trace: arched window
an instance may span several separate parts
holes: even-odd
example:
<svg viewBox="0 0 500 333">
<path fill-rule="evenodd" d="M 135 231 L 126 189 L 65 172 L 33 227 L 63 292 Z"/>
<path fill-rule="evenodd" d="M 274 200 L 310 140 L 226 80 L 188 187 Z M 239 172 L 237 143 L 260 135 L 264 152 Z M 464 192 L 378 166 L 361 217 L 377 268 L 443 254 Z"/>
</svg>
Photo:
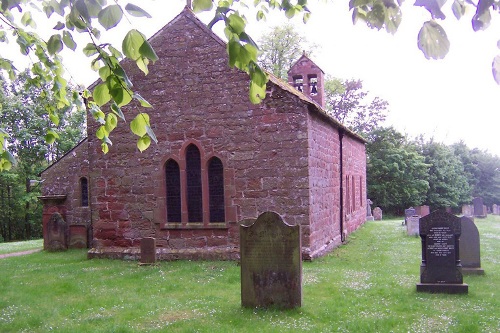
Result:
<svg viewBox="0 0 500 333">
<path fill-rule="evenodd" d="M 187 204 L 188 214 L 188 222 L 202 222 L 203 220 L 202 188 L 201 171 L 201 158 L 199 149 L 195 145 L 191 144 L 186 149 L 186 166 L 187 188 L 187 194 L 188 200 Z"/>
<path fill-rule="evenodd" d="M 210 218 L 210 222 L 225 222 L 224 196 L 224 186 L 223 169 L 223 165 L 220 159 L 214 156 L 208 163 L 208 175 L 209 197 Z"/>
<path fill-rule="evenodd" d="M 167 222 L 181 222 L 181 192 L 180 171 L 178 163 L 171 159 L 167 161 L 165 166 L 166 178 L 166 184 L 167 218 Z"/>
<path fill-rule="evenodd" d="M 84 207 L 88 207 L 89 205 L 88 183 L 88 182 L 87 178 L 83 177 L 80 180 L 80 184 L 81 202 L 81 206 Z"/>
</svg>

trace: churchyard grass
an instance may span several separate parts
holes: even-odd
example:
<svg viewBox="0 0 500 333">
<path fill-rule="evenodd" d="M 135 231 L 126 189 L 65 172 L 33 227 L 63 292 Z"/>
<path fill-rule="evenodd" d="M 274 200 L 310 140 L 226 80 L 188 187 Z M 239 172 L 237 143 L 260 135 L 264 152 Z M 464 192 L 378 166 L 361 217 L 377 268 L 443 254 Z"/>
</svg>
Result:
<svg viewBox="0 0 500 333">
<path fill-rule="evenodd" d="M 483 276 L 465 276 L 463 281 L 469 285 L 469 294 L 462 295 L 416 293 L 421 259 L 421 243 L 418 237 L 407 236 L 401 223 L 402 219 L 367 222 L 361 229 L 350 235 L 348 242 L 327 256 L 303 265 L 303 307 L 294 310 L 264 309 L 245 309 L 240 306 L 240 269 L 235 262 L 162 262 L 155 266 L 139 266 L 137 262 L 114 260 L 87 260 L 85 250 L 51 253 L 43 252 L 0 260 L 0 332 L 260 332 L 500 332 L 500 216 L 490 216 L 486 219 L 476 219 L 481 238 L 482 267 L 487 274 Z"/>
<path fill-rule="evenodd" d="M 9 253 L 20 252 L 29 250 L 40 249 L 43 247 L 43 239 L 37 239 L 35 240 L 24 241 L 12 242 L 4 242 L 0 243 L 0 254 L 5 254 Z"/>
</svg>

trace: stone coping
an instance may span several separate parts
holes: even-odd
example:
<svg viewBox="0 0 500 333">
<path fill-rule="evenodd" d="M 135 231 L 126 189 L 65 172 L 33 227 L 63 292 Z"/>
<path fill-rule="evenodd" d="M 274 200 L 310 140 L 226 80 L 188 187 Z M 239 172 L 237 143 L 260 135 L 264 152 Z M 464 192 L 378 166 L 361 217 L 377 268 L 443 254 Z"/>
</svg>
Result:
<svg viewBox="0 0 500 333">
<path fill-rule="evenodd" d="M 43 196 L 38 196 L 38 199 L 44 201 L 54 200 L 57 201 L 62 201 L 66 199 L 68 197 L 65 195 L 47 195 Z"/>
</svg>

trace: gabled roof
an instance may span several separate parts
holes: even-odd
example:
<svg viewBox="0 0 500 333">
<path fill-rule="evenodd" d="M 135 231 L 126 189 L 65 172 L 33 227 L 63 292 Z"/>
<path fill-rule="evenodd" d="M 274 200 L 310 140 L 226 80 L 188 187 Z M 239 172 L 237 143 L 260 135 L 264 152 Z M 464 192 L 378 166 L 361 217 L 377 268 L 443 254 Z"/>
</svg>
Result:
<svg viewBox="0 0 500 333">
<path fill-rule="evenodd" d="M 305 59 L 311 62 L 324 74 L 325 72 L 314 62 L 307 56 L 305 51 L 303 51 L 303 53 L 301 57 L 292 64 L 290 68 L 287 72 L 291 72 L 289 71 L 301 61 L 304 59 Z"/>
</svg>

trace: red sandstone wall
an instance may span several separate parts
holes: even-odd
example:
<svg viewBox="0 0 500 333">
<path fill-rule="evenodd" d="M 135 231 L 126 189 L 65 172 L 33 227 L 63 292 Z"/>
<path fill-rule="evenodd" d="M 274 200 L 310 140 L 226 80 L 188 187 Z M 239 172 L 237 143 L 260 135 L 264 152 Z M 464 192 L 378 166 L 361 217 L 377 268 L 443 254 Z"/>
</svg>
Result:
<svg viewBox="0 0 500 333">
<path fill-rule="evenodd" d="M 228 68 L 225 45 L 216 39 L 193 19 L 180 16 L 150 40 L 160 59 L 151 68 L 147 77 L 134 67 L 125 66 L 140 94 L 152 104 L 154 108 L 146 110 L 133 106 L 123 110 L 129 122 L 139 110 L 149 112 L 152 127 L 160 141 L 141 154 L 135 146 L 136 139 L 123 122 L 112 134 L 113 145 L 107 155 L 100 153 L 100 143 L 94 135 L 98 124 L 89 118 L 89 156 L 91 160 L 90 182 L 94 227 L 94 245 L 98 247 L 122 246 L 138 246 L 141 237 L 152 236 L 157 238 L 157 245 L 175 250 L 192 247 L 235 247 L 238 241 L 237 221 L 246 218 L 256 218 L 260 213 L 270 210 L 276 211 L 289 223 L 308 224 L 309 199 L 307 165 L 307 118 L 306 103 L 270 84 L 270 95 L 262 105 L 252 105 L 248 99 L 248 75 Z M 211 228 L 199 224 L 194 228 L 166 224 L 164 163 L 170 158 L 181 161 L 183 151 L 190 142 L 200 149 L 203 169 L 206 161 L 212 156 L 217 156 L 223 162 L 226 200 L 226 226 Z"/>
<path fill-rule="evenodd" d="M 309 129 L 309 160 L 310 210 L 309 222 L 310 226 L 310 240 L 309 257 L 315 257 L 324 253 L 341 243 L 340 222 L 340 150 L 338 130 L 329 123 L 325 121 L 324 117 L 314 114 L 310 114 Z"/>
<path fill-rule="evenodd" d="M 344 232 L 350 234 L 366 221 L 366 155 L 365 144 L 346 135 L 343 141 L 343 163 L 344 175 L 343 179 L 344 201 Z M 346 175 L 350 183 L 347 184 Z"/>
<path fill-rule="evenodd" d="M 84 225 L 90 225 L 90 207 L 81 207 L 81 196 L 79 182 L 81 177 L 88 177 L 89 171 L 89 161 L 87 151 L 87 141 L 85 140 L 70 151 L 60 160 L 42 172 L 41 177 L 43 181 L 41 188 L 42 197 L 48 197 L 60 195 L 66 195 L 66 199 L 62 200 L 44 200 L 43 223 L 45 236 L 46 225 L 52 214 L 56 212 L 60 213 L 69 225 L 79 224 Z"/>
</svg>

